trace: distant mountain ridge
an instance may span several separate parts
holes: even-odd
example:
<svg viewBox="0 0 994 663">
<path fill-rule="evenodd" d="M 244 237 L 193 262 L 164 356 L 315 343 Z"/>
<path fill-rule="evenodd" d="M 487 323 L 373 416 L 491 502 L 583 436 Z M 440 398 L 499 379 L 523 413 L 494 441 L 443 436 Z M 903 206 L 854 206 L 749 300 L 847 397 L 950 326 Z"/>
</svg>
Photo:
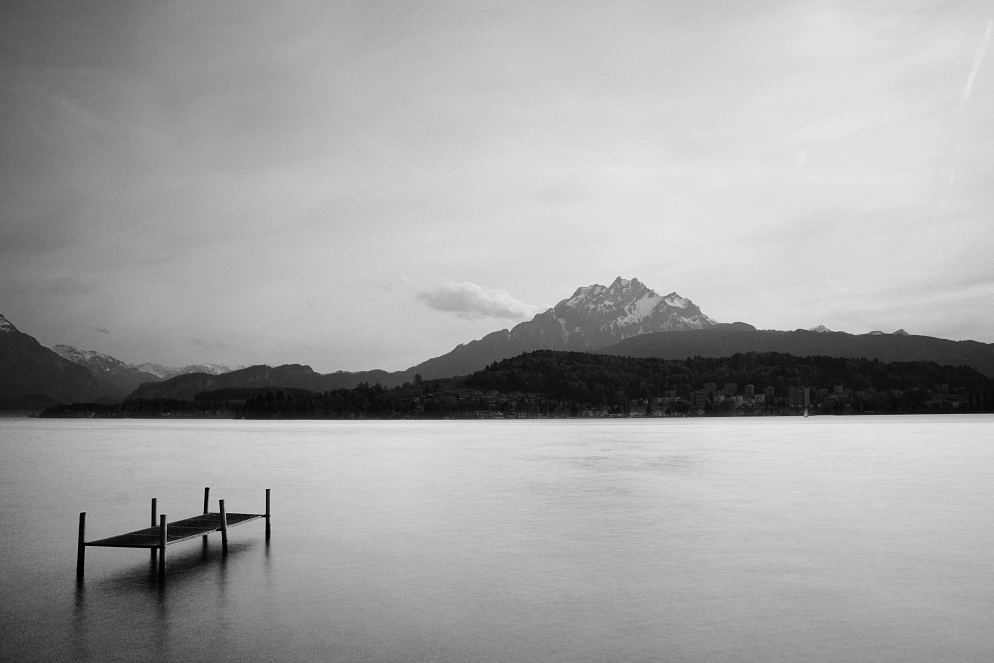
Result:
<svg viewBox="0 0 994 663">
<path fill-rule="evenodd" d="M 138 370 L 152 374 L 162 379 L 168 379 L 180 375 L 195 373 L 202 373 L 214 375 L 218 375 L 245 368 L 245 366 L 233 366 L 222 364 L 213 363 L 195 364 L 185 366 L 181 368 L 172 367 L 168 367 L 161 364 L 151 363 L 144 363 L 139 365 L 135 366 Z"/>
<path fill-rule="evenodd" d="M 891 334 L 870 334 L 856 335 L 840 332 L 823 332 L 806 330 L 786 331 L 731 331 L 719 328 L 705 331 L 695 331 L 679 334 L 650 334 L 627 339 L 617 344 L 601 349 L 597 353 L 633 357 L 657 357 L 663 359 L 682 359 L 695 356 L 726 357 L 737 353 L 758 352 L 778 352 L 799 356 L 860 357 L 888 362 L 933 361 L 939 364 L 953 366 L 966 365 L 990 377 L 994 377 L 994 345 L 973 341 L 954 341 L 925 336 L 910 335 L 900 330 Z"/>
<path fill-rule="evenodd" d="M 217 375 L 202 373 L 193 373 L 178 375 L 162 382 L 145 383 L 128 396 L 129 399 L 160 399 L 193 400 L 195 395 L 201 392 L 225 389 L 272 387 L 299 388 L 319 392 L 340 388 L 351 388 L 362 382 L 379 383 L 392 386 L 399 374 L 391 374 L 384 371 L 370 371 L 359 374 L 347 373 L 319 374 L 309 366 L 296 364 L 276 366 L 258 365 Z M 367 379 L 355 379 L 357 375 Z"/>
<path fill-rule="evenodd" d="M 103 396 L 113 399 L 123 399 L 139 388 L 142 383 L 157 382 L 180 375 L 200 373 L 211 375 L 219 375 L 236 369 L 226 365 L 213 363 L 190 365 L 180 368 L 167 367 L 159 364 L 145 363 L 138 366 L 126 363 L 113 357 L 91 350 L 81 350 L 65 344 L 53 346 L 52 350 L 64 358 L 90 370 L 94 377 L 100 385 Z"/>
</svg>

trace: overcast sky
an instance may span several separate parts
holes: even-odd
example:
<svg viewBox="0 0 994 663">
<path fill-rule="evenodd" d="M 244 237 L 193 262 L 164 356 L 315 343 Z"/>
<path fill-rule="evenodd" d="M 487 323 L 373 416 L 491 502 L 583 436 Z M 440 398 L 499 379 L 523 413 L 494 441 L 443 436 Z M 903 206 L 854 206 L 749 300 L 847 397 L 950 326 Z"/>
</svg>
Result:
<svg viewBox="0 0 994 663">
<path fill-rule="evenodd" d="M 854 333 L 881 330 L 994 342 L 994 46 L 990 46 L 994 3 L 921 1 L 451 2 L 53 2 L 4 0 L 0 10 L 0 313 L 44 344 L 66 343 L 136 362 L 308 363 L 317 370 L 401 369 L 523 320 L 586 285 L 636 277 L 661 294 L 677 291 L 715 319 L 777 329 L 825 326 Z"/>
</svg>

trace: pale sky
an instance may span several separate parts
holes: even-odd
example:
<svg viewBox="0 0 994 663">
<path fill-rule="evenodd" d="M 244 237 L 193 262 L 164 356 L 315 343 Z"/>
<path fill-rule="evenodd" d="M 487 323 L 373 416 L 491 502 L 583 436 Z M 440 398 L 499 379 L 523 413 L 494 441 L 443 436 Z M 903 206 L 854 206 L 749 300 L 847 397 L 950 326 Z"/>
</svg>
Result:
<svg viewBox="0 0 994 663">
<path fill-rule="evenodd" d="M 676 290 L 718 321 L 745 321 L 767 330 L 825 326 L 857 334 L 878 329 L 994 343 L 994 47 L 990 47 L 994 1 L 586 2 L 49 2 L 5 0 L 0 12 L 0 313 L 44 344 L 66 343 L 133 362 L 307 363 L 318 370 L 402 369 L 530 317 L 584 285 L 635 277 L 663 295 Z"/>
</svg>

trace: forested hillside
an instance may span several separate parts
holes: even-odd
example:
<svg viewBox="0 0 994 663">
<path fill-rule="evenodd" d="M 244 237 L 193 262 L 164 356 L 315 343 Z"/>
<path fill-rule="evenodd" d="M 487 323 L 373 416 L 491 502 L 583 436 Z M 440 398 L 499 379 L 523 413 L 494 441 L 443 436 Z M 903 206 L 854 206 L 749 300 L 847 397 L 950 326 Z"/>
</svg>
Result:
<svg viewBox="0 0 994 663">
<path fill-rule="evenodd" d="M 790 387 L 809 387 L 816 403 L 821 392 L 852 394 L 871 392 L 874 396 L 886 392 L 908 406 L 931 399 L 937 392 L 964 397 L 977 408 L 991 409 L 993 380 L 968 366 L 944 366 L 931 362 L 881 362 L 877 360 L 836 358 L 823 356 L 799 357 L 781 353 L 744 353 L 722 358 L 698 357 L 681 360 L 623 357 L 581 353 L 540 351 L 497 362 L 467 378 L 466 385 L 485 390 L 533 392 L 574 401 L 615 405 L 634 399 L 669 397 L 689 398 L 691 393 L 712 384 L 731 393 L 725 395 L 744 394 L 748 385 L 756 395 L 771 387 L 775 398 L 785 396 Z"/>
</svg>

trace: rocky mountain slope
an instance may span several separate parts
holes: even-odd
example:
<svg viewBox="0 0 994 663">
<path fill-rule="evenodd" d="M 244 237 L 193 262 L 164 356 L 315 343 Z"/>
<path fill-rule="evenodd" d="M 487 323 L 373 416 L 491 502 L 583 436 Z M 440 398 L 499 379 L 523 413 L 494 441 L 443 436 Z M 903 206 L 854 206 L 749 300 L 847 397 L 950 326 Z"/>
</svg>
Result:
<svg viewBox="0 0 994 663">
<path fill-rule="evenodd" d="M 0 314 L 0 400 L 11 402 L 33 397 L 38 402 L 53 400 L 58 402 L 91 401 L 103 395 L 100 385 L 89 370 L 68 360 L 41 344 L 32 336 L 23 333 Z"/>
<path fill-rule="evenodd" d="M 421 373 L 425 380 L 467 374 L 481 369 L 490 363 L 531 351 L 545 349 L 558 350 L 591 351 L 617 343 L 627 338 L 655 332 L 680 332 L 712 328 L 720 324 L 705 314 L 691 301 L 674 292 L 664 296 L 659 295 L 636 279 L 626 280 L 619 277 L 609 286 L 595 284 L 578 288 L 570 298 L 562 300 L 554 307 L 510 329 L 491 333 L 481 339 L 459 346 L 447 354 L 431 359 L 409 369 L 406 374 Z"/>
</svg>

